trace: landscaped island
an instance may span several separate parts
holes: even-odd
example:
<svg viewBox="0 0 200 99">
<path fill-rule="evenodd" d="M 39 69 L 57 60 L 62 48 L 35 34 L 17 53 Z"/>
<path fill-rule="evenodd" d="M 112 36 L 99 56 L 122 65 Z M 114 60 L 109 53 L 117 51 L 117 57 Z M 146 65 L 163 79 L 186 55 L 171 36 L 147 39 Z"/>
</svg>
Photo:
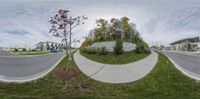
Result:
<svg viewBox="0 0 200 99">
<path fill-rule="evenodd" d="M 146 57 L 151 53 L 143 53 L 139 54 L 133 51 L 129 52 L 124 52 L 124 54 L 120 55 L 114 55 L 114 53 L 110 52 L 109 52 L 105 55 L 94 55 L 83 52 L 85 51 L 80 51 L 81 55 L 82 55 L 91 60 L 102 63 L 111 64 L 125 64 L 135 62 L 145 58 Z"/>
<path fill-rule="evenodd" d="M 147 44 L 143 41 L 139 34 L 139 33 L 136 29 L 136 25 L 132 23 L 129 22 L 129 18 L 127 17 L 123 17 L 120 19 L 112 18 L 109 23 L 108 21 L 104 19 L 100 19 L 96 21 L 97 27 L 91 30 L 89 35 L 86 38 L 81 47 L 81 49 L 80 53 L 84 56 L 91 60 L 102 63 L 111 64 L 124 64 L 138 61 L 142 59 L 143 59 L 150 54 L 150 49 L 149 49 Z"/>
</svg>

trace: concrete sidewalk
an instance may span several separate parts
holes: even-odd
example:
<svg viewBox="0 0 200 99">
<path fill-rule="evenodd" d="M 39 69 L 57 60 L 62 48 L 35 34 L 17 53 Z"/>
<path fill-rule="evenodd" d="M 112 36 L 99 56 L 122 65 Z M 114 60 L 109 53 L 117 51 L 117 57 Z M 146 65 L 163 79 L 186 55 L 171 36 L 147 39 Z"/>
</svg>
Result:
<svg viewBox="0 0 200 99">
<path fill-rule="evenodd" d="M 88 59 L 81 55 L 79 51 L 77 51 L 74 55 L 74 59 L 76 64 L 81 71 L 86 75 L 98 81 L 109 83 L 126 83 L 138 80 L 142 78 L 148 74 L 153 68 L 156 65 L 158 56 L 157 53 L 153 52 L 152 53 L 152 54 L 148 56 L 144 59 L 139 61 L 127 64 L 119 65 L 104 64 L 92 61 Z"/>
</svg>

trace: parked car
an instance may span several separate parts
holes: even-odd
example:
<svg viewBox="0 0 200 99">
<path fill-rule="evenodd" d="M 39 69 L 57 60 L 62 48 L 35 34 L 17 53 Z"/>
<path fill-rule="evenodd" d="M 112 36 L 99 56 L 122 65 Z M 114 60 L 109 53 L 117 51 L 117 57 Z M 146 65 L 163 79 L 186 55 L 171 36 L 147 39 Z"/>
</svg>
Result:
<svg viewBox="0 0 200 99">
<path fill-rule="evenodd" d="M 51 52 L 56 53 L 58 52 L 58 50 L 54 48 L 53 49 L 52 47 Z"/>
<path fill-rule="evenodd" d="M 63 52 L 63 50 L 61 49 L 59 49 L 58 52 Z"/>
</svg>

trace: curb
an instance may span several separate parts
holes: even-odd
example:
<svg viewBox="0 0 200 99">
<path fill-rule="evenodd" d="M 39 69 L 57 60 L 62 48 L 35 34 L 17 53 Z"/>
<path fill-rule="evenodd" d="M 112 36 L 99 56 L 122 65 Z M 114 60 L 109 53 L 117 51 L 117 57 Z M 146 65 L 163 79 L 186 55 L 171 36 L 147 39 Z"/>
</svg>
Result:
<svg viewBox="0 0 200 99">
<path fill-rule="evenodd" d="M 183 68 L 174 61 L 169 57 L 165 54 L 163 53 L 172 63 L 175 67 L 185 75 L 195 80 L 196 80 L 200 81 L 200 75 L 193 73 Z"/>
<path fill-rule="evenodd" d="M 51 53 L 46 53 L 48 54 L 44 54 L 32 55 L 25 55 L 17 54 L 17 56 L 9 56 L 1 55 L 0 57 L 30 57 L 43 56 L 53 54 Z"/>
<path fill-rule="evenodd" d="M 192 52 L 190 53 L 186 53 L 175 51 L 164 51 L 166 52 L 177 53 L 178 54 L 187 55 L 200 57 L 200 55 L 197 54 L 200 54 L 199 52 L 197 53 Z"/>
</svg>

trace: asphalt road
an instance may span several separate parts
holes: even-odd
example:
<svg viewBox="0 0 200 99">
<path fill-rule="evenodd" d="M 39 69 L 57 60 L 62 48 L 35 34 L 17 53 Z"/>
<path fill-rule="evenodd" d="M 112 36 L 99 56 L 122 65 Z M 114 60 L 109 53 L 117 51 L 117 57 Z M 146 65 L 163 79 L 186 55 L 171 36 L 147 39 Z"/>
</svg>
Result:
<svg viewBox="0 0 200 99">
<path fill-rule="evenodd" d="M 7 52 L 0 52 L 0 76 L 11 77 L 11 78 L 24 77 L 30 76 L 41 72 L 44 71 L 57 63 L 64 55 L 65 54 L 61 52 L 59 53 L 54 53 L 41 55 L 26 57 L 28 56 L 18 56 L 14 54 Z"/>
<path fill-rule="evenodd" d="M 200 73 L 200 55 L 187 55 L 179 53 L 171 52 L 162 52 L 169 57 L 180 66 L 185 69 L 191 72 L 199 75 Z"/>
</svg>

